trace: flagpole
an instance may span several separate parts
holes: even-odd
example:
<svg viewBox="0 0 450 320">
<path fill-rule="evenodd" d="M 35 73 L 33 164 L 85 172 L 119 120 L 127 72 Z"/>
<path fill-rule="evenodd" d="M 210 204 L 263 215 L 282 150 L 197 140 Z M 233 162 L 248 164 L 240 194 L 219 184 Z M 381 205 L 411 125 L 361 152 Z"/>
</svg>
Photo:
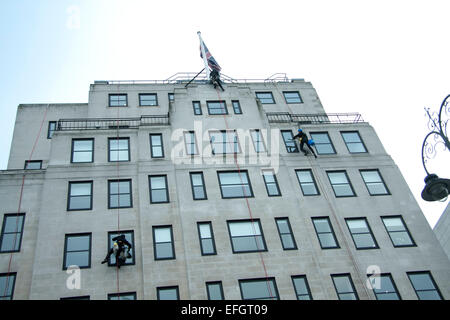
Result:
<svg viewBox="0 0 450 320">
<path fill-rule="evenodd" d="M 210 71 L 208 65 L 206 54 L 203 41 L 201 37 L 201 34 L 199 30 L 197 33 L 199 37 L 201 50 L 205 67 L 207 77 L 208 81 L 210 77 Z"/>
</svg>

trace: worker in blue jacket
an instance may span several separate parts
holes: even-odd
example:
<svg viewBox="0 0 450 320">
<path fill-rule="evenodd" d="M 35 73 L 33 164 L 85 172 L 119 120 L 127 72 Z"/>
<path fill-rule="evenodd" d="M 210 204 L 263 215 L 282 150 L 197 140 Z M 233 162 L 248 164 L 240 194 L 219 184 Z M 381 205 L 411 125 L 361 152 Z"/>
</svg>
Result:
<svg viewBox="0 0 450 320">
<path fill-rule="evenodd" d="M 304 150 L 304 144 L 306 143 L 307 146 L 316 159 L 317 157 L 312 147 L 315 144 L 313 139 L 308 139 L 308 137 L 305 132 L 304 133 L 302 129 L 298 129 L 298 134 L 293 137 L 293 139 L 294 139 L 298 138 L 300 143 L 300 148 L 304 155 L 307 155 L 307 151 Z"/>
</svg>

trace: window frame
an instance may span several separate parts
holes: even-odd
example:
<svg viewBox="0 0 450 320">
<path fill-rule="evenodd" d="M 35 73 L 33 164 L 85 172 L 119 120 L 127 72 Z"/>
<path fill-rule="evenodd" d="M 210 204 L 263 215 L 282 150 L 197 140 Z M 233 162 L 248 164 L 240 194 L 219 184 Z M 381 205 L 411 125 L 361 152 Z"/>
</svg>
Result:
<svg viewBox="0 0 450 320">
<path fill-rule="evenodd" d="M 5 213 L 3 216 L 2 227 L 0 235 L 0 254 L 3 253 L 21 252 L 21 247 L 23 236 L 24 231 L 25 219 L 26 214 L 22 212 L 23 213 Z M 17 234 L 20 234 L 20 238 L 17 251 L 13 247 L 13 250 L 2 250 L 2 248 L 4 237 L 5 234 L 16 234 L 16 240 L 17 238 Z M 21 225 L 20 232 L 17 227 L 15 232 L 9 232 L 5 233 L 6 224 L 8 218 L 12 218 L 11 217 L 15 218 L 22 217 L 22 227 Z M 16 222 L 16 227 L 18 226 L 18 222 L 16 219 L 15 224 Z M 17 240 L 16 242 L 16 247 L 17 245 Z"/>
<path fill-rule="evenodd" d="M 222 281 L 208 281 L 204 283 L 206 284 L 205 285 L 207 294 L 207 299 L 210 300 L 225 300 L 225 298 L 224 294 Z M 221 296 L 221 299 L 211 299 L 211 293 L 210 295 L 209 285 L 219 285 L 220 292 Z"/>
<path fill-rule="evenodd" d="M 210 101 L 206 101 L 208 111 L 208 115 L 228 115 L 228 109 L 225 100 L 208 100 Z M 220 110 L 224 109 L 224 113 L 211 113 L 211 111 L 210 104 L 214 104 L 215 103 L 219 103 L 221 107 L 219 108 L 214 108 L 211 110 L 216 110 L 220 109 Z M 223 108 L 222 107 L 223 104 Z"/>
<path fill-rule="evenodd" d="M 440 298 L 440 300 L 444 300 L 444 298 L 432 275 L 430 271 L 415 271 L 411 272 L 406 272 L 409 280 L 413 289 L 414 289 L 415 293 L 418 298 L 418 300 L 422 300 L 419 295 L 418 292 L 419 291 L 436 291 L 436 292 Z M 426 274 L 430 277 L 429 278 L 435 289 L 433 290 L 417 290 L 413 283 L 413 282 L 410 276 L 413 275 L 417 275 L 419 274 Z"/>
<path fill-rule="evenodd" d="M 384 196 L 391 195 L 390 191 L 386 184 L 382 175 L 381 174 L 379 169 L 359 169 L 360 174 L 363 181 L 370 196 Z M 369 188 L 368 184 L 365 179 L 363 175 L 363 172 L 377 172 L 378 176 L 380 180 L 379 182 L 370 182 L 370 184 L 379 183 L 381 183 L 385 189 L 386 191 L 386 193 L 380 193 L 372 194 L 372 193 Z"/>
<path fill-rule="evenodd" d="M 135 243 L 134 230 L 121 230 L 119 231 L 108 231 L 107 234 L 107 242 L 108 246 L 107 248 L 108 252 L 111 249 L 112 245 L 112 237 L 123 234 L 130 234 L 131 238 L 130 242 L 132 246 L 131 250 L 132 260 L 131 262 L 125 262 L 122 266 L 136 265 L 135 252 Z M 117 263 L 112 263 L 111 260 L 111 256 L 108 260 L 108 267 L 115 267 Z"/>
<path fill-rule="evenodd" d="M 276 102 L 274 98 L 273 93 L 270 91 L 257 91 L 259 92 L 255 92 L 256 99 L 257 98 L 260 102 L 262 104 L 276 104 Z M 270 94 L 272 102 L 263 102 L 264 99 L 264 101 L 268 99 L 269 98 L 263 98 L 263 100 L 261 100 L 261 98 L 257 95 L 261 95 L 259 94 Z"/>
<path fill-rule="evenodd" d="M 131 296 L 134 298 L 132 299 L 125 299 L 128 300 L 137 300 L 137 293 L 135 292 L 123 292 L 118 293 L 111 293 L 107 295 L 107 299 L 110 300 L 122 300 L 121 297 L 124 296 Z M 117 299 L 111 299 L 114 298 L 117 297 Z"/>
<path fill-rule="evenodd" d="M 382 216 L 380 217 L 387 233 L 388 233 L 389 237 L 394 248 L 409 247 L 416 247 L 417 245 L 414 240 L 402 216 L 400 215 L 393 215 L 391 216 Z M 409 238 L 412 243 L 410 244 L 405 245 L 401 245 L 395 244 L 393 238 L 392 240 L 391 232 L 406 232 Z M 392 219 L 394 218 L 398 218 L 401 222 L 404 229 L 403 231 L 389 231 L 385 223 L 385 219 Z"/>
<path fill-rule="evenodd" d="M 175 300 L 180 300 L 179 289 L 179 287 L 177 286 L 164 286 L 162 287 L 156 287 L 157 293 L 157 300 L 161 300 L 160 297 L 160 291 L 163 290 L 168 290 L 173 289 L 175 290 L 177 299 Z"/>
<path fill-rule="evenodd" d="M 0 300 L 13 300 L 14 295 L 15 287 L 17 276 L 17 272 L 11 272 L 7 273 L 0 273 L 0 278 L 6 277 L 5 278 L 8 280 L 8 284 L 5 286 L 5 290 L 0 290 Z M 4 292 L 6 291 L 6 287 L 11 287 L 11 295 L 7 295 L 3 296 Z M 12 281 L 12 283 L 10 286 L 9 281 Z M 7 297 L 9 297 L 9 299 L 4 299 Z M 13 278 L 13 280 L 9 280 L 12 278 Z M 6 284 L 6 279 L 5 282 Z"/>
<path fill-rule="evenodd" d="M 200 251 L 202 256 L 215 255 L 217 255 L 217 251 L 216 247 L 214 234 L 213 230 L 212 223 L 211 221 L 199 221 L 201 222 L 197 222 L 197 227 L 199 240 L 200 246 Z M 208 225 L 211 236 L 211 238 L 202 238 L 201 232 L 200 225 Z M 202 240 L 206 240 L 204 239 L 208 239 L 211 241 L 212 245 L 213 252 L 207 253 L 204 252 L 203 244 Z"/>
<path fill-rule="evenodd" d="M 291 278 L 294 289 L 295 295 L 296 293 L 297 300 L 313 300 L 313 296 L 312 296 L 308 281 L 306 275 L 292 275 Z M 307 292 L 307 294 L 299 294 L 296 287 L 295 282 L 296 279 L 303 279 L 305 284 L 305 288 Z M 300 299 L 299 296 L 308 296 L 309 299 Z"/>
<path fill-rule="evenodd" d="M 293 250 L 298 250 L 298 249 L 293 232 L 290 222 L 288 217 L 277 217 L 273 219 L 275 219 L 275 223 L 277 228 L 280 239 L 281 244 L 284 251 Z M 292 239 L 293 247 L 291 248 L 286 248 L 284 243 L 283 240 L 282 235 L 290 235 L 291 239 Z M 289 233 L 281 233 L 280 227 L 278 223 L 278 221 L 282 221 L 280 220 L 284 220 L 287 222 L 287 226 L 289 230 Z"/>
<path fill-rule="evenodd" d="M 239 170 L 241 171 L 235 170 L 228 170 L 224 171 L 217 171 L 218 180 L 221 193 L 221 198 L 224 199 L 233 199 L 248 198 L 252 198 L 255 196 L 254 195 L 249 175 L 247 170 Z M 250 195 L 246 195 L 244 191 L 245 184 L 240 184 L 239 186 L 241 187 L 243 195 L 241 196 L 235 196 L 229 197 L 231 196 L 224 197 L 220 175 L 223 173 L 235 173 L 239 175 L 239 178 L 242 182 L 241 175 L 242 174 L 246 173 L 245 174 L 247 178 Z"/>
<path fill-rule="evenodd" d="M 155 225 L 157 226 L 152 226 L 152 236 L 153 242 L 154 260 L 156 261 L 171 260 L 175 260 L 176 258 L 175 246 L 174 241 L 173 229 L 172 225 Z M 172 252 L 172 256 L 170 257 L 157 258 L 157 244 L 160 243 L 169 243 L 167 242 L 156 242 L 155 234 L 155 230 L 158 229 L 164 229 L 162 228 L 169 229 L 170 231 L 171 241 L 170 241 Z"/>
<path fill-rule="evenodd" d="M 149 184 L 150 200 L 150 204 L 155 204 L 168 203 L 170 202 L 169 191 L 167 175 L 149 175 L 148 178 Z M 153 190 L 151 186 L 151 178 L 157 178 L 159 177 L 164 177 L 165 181 L 165 188 L 164 188 L 166 191 L 166 200 L 164 201 L 157 201 L 155 202 L 152 198 L 152 190 Z M 163 190 L 161 189 L 155 189 L 158 190 Z"/>
<path fill-rule="evenodd" d="M 342 198 L 353 197 L 357 197 L 357 195 L 355 191 L 349 178 L 348 174 L 346 170 L 329 170 L 331 171 L 326 171 L 327 176 L 334 193 L 336 198 Z M 352 192 L 352 194 L 350 195 L 337 195 L 334 186 L 337 184 L 333 184 L 330 177 L 329 173 L 343 173 Z M 341 183 L 337 185 L 345 185 Z"/>
<path fill-rule="evenodd" d="M 239 219 L 237 220 L 227 220 L 227 226 L 233 255 L 234 254 L 249 253 L 260 252 L 264 252 L 268 251 L 266 242 L 260 219 Z M 258 249 L 258 243 L 259 242 L 255 241 L 256 245 L 256 249 L 255 250 L 251 250 L 237 251 L 236 250 L 233 243 L 233 237 L 231 233 L 230 223 L 244 223 L 246 222 L 251 224 L 254 223 L 258 223 L 258 226 L 260 231 L 260 235 L 264 248 L 262 249 Z M 234 238 L 239 237 L 256 237 L 259 235 L 249 235 L 245 236 L 234 236 Z M 253 227 L 252 225 L 252 229 L 253 231 Z"/>
<path fill-rule="evenodd" d="M 269 198 L 270 197 L 277 197 L 282 196 L 280 188 L 277 180 L 276 175 L 273 169 L 263 169 L 262 172 L 263 179 L 266 189 Z M 274 184 L 276 188 L 277 192 L 277 194 L 270 194 L 268 184 Z M 265 172 L 270 172 L 274 180 L 273 182 L 267 182 Z"/>
<path fill-rule="evenodd" d="M 232 101 L 232 106 L 234 113 L 234 114 L 239 115 L 243 114 L 242 109 L 240 103 L 240 101 L 238 100 L 232 100 L 231 103 Z"/>
<path fill-rule="evenodd" d="M 133 206 L 133 200 L 132 183 L 132 179 L 108 179 L 108 209 L 117 209 L 132 208 Z M 116 194 L 112 194 L 111 191 L 111 183 L 115 183 L 113 182 L 119 183 L 124 182 L 128 182 L 129 184 L 129 191 L 130 205 L 128 206 L 120 206 L 120 195 L 126 194 L 128 193 L 120 193 L 119 191 L 120 191 L 120 187 L 118 187 L 118 193 Z M 111 203 L 111 196 L 114 195 L 119 196 L 118 199 L 118 206 L 112 206 Z"/>
<path fill-rule="evenodd" d="M 198 200 L 206 200 L 208 199 L 207 194 L 205 183 L 204 176 L 202 171 L 197 171 L 193 172 L 189 172 L 191 187 L 192 194 L 193 198 L 193 200 L 197 201 Z M 200 187 L 200 185 L 198 185 L 194 186 L 193 179 L 193 175 L 200 175 L 202 183 L 201 187 L 202 187 L 204 195 L 204 197 L 202 198 L 197 198 L 196 195 L 194 187 Z"/>
<path fill-rule="evenodd" d="M 375 276 L 375 277 L 379 277 L 379 279 L 381 285 L 381 277 L 386 277 L 389 279 L 394 291 L 390 292 L 392 291 L 377 292 L 377 290 L 382 290 L 382 288 L 378 289 L 372 287 L 372 291 L 375 296 L 377 300 L 402 300 L 401 296 L 397 287 L 395 283 L 391 274 L 392 273 L 382 273 L 380 274 Z M 390 294 L 391 294 L 394 293 L 396 294 L 398 299 L 379 299 L 379 295 Z M 367 275 L 369 280 L 371 276 L 372 278 L 372 275 Z"/>
<path fill-rule="evenodd" d="M 222 155 L 224 156 L 228 154 L 238 154 L 242 153 L 242 150 L 240 144 L 239 137 L 236 130 L 232 129 L 228 129 L 226 130 L 210 130 L 208 131 L 211 148 L 212 155 Z M 212 141 L 213 134 L 218 134 L 220 133 L 222 141 L 220 142 L 222 152 L 216 152 L 215 147 L 215 145 L 219 145 L 219 143 L 215 142 Z M 229 142 L 228 140 L 229 136 L 229 132 L 235 134 L 231 137 L 236 139 L 234 140 L 236 141 Z M 226 147 L 230 145 L 234 146 L 233 147 L 233 152 L 225 152 L 229 149 Z M 236 152 L 236 145 L 238 150 Z"/>
<path fill-rule="evenodd" d="M 297 180 L 302 191 L 303 196 L 321 196 L 320 191 L 316 182 L 312 169 L 295 169 Z M 312 177 L 312 182 L 301 182 L 299 176 L 298 177 L 298 172 L 309 172 L 311 179 Z M 316 192 L 315 194 L 305 194 L 302 184 L 307 184 L 313 184 Z"/>
<path fill-rule="evenodd" d="M 41 170 L 42 168 L 42 162 L 44 161 L 40 160 L 25 160 L 24 166 L 24 170 Z M 31 163 L 39 163 L 39 168 L 27 168 L 28 164 L 30 164 Z"/>
<path fill-rule="evenodd" d="M 333 274 L 329 275 L 331 276 L 334 287 L 339 300 L 344 300 L 339 296 L 342 294 L 350 294 L 350 293 L 354 294 L 356 299 L 354 300 L 359 300 L 359 297 L 355 287 L 350 273 L 342 273 L 338 274 Z M 348 279 L 353 291 L 351 292 L 339 292 L 337 287 L 335 281 L 334 282 L 335 277 L 345 277 Z"/>
<path fill-rule="evenodd" d="M 314 131 L 316 132 L 311 132 L 309 133 L 311 138 L 315 141 L 314 147 L 318 155 L 333 155 L 337 154 L 335 148 L 328 132 L 329 131 Z M 330 145 L 333 152 L 322 153 L 320 152 L 319 151 L 317 147 L 319 145 Z M 328 139 L 329 143 L 318 143 L 316 138 L 315 140 L 313 136 L 314 135 L 326 135 L 327 139 Z"/>
<path fill-rule="evenodd" d="M 190 130 L 186 131 L 183 131 L 183 136 L 186 153 L 187 156 L 191 156 L 191 157 L 199 154 L 198 145 L 195 132 L 196 131 Z M 188 144 L 187 141 L 186 136 L 187 134 L 190 135 L 190 139 L 192 139 L 193 143 L 192 141 L 189 145 L 193 145 L 195 148 L 194 152 L 192 154 L 190 148 L 188 148 Z"/>
<path fill-rule="evenodd" d="M 159 106 L 158 100 L 157 93 L 139 93 L 139 107 L 152 107 Z M 142 102 L 142 97 L 145 96 L 153 96 L 155 104 L 147 105 L 143 105 Z M 152 100 L 147 100 L 150 101 L 154 101 Z"/>
<path fill-rule="evenodd" d="M 296 142 L 293 138 L 294 136 L 292 132 L 292 130 L 280 130 L 280 133 L 283 139 L 283 140 L 287 153 L 299 153 L 299 147 L 298 147 Z M 291 140 L 290 141 L 286 141 L 286 139 L 283 133 L 288 133 L 289 131 L 291 138 Z M 288 143 L 289 143 L 291 142 L 295 145 L 293 146 L 288 146 L 287 142 Z M 296 148 L 292 151 L 291 151 L 292 149 L 290 148 L 294 148 L 294 147 Z"/>
<path fill-rule="evenodd" d="M 241 297 L 242 300 L 269 300 L 267 299 L 274 300 L 279 300 L 280 298 L 277 286 L 275 277 L 269 277 L 265 278 L 258 278 L 244 279 L 240 279 L 238 280 Z M 258 282 L 262 282 L 266 283 L 270 281 L 273 285 L 275 296 L 273 297 L 264 297 L 253 299 L 245 298 L 242 286 L 243 283 Z"/>
<path fill-rule="evenodd" d="M 108 162 L 131 162 L 130 138 L 128 137 L 108 137 Z M 111 150 L 111 141 L 117 141 L 119 140 L 126 140 L 127 142 L 128 159 L 126 160 L 111 160 L 111 153 L 112 151 L 117 152 L 124 151 L 124 149 Z"/>
<path fill-rule="evenodd" d="M 330 218 L 327 216 L 319 216 L 315 217 L 311 217 L 311 220 L 316 233 L 317 238 L 321 249 L 325 250 L 334 249 L 340 249 L 340 245 L 338 241 L 333 227 Z M 318 232 L 315 222 L 315 220 L 319 220 L 317 219 L 323 219 L 327 220 L 328 225 L 331 231 L 329 232 Z M 324 247 L 320 239 L 319 234 L 331 234 L 334 240 L 335 244 L 335 246 L 330 246 Z"/>
<path fill-rule="evenodd" d="M 349 153 L 352 154 L 361 154 L 368 153 L 368 150 L 359 132 L 360 131 L 354 130 L 355 131 L 349 130 L 351 131 L 340 131 L 341 136 L 346 146 Z M 344 137 L 344 134 L 348 133 L 346 134 L 354 133 L 358 136 L 359 142 L 347 142 Z M 357 143 L 362 145 L 365 151 L 359 152 L 352 152 L 349 147 L 348 145 L 349 143 L 351 144 L 355 144 Z"/>
<path fill-rule="evenodd" d="M 94 140 L 95 142 L 94 138 L 74 138 L 72 139 L 71 150 L 71 158 L 70 162 L 73 164 L 74 163 L 93 163 L 94 161 L 94 151 L 95 149 Z M 91 151 L 76 151 L 74 150 L 75 144 L 76 141 L 90 141 L 92 142 Z M 75 152 L 90 152 L 91 154 L 91 161 L 74 161 L 74 156 Z"/>
<path fill-rule="evenodd" d="M 163 134 L 161 133 L 151 133 L 149 134 L 150 148 L 150 154 L 152 159 L 157 159 L 166 157 L 165 156 L 164 149 Z M 161 145 L 157 146 L 159 145 L 154 146 L 153 143 L 152 137 L 158 137 L 156 136 L 160 137 L 160 138 Z M 153 150 L 153 148 L 160 148 L 161 150 L 161 156 L 155 156 Z"/>
<path fill-rule="evenodd" d="M 67 270 L 70 265 L 66 267 L 67 259 L 67 255 L 68 251 L 67 250 L 68 238 L 71 237 L 81 237 L 88 236 L 89 238 L 89 247 L 87 250 L 83 250 L 69 251 L 72 252 L 88 252 L 88 265 L 86 266 L 78 266 L 79 269 L 87 269 L 91 268 L 92 256 L 92 233 L 72 233 L 68 234 L 65 234 L 64 248 L 63 255 L 63 266 L 62 270 Z"/>
<path fill-rule="evenodd" d="M 52 137 L 54 133 L 56 130 L 57 124 L 56 126 L 57 122 L 58 121 L 50 121 L 48 122 L 47 139 L 52 139 Z M 52 128 L 53 127 L 55 128 Z"/>
<path fill-rule="evenodd" d="M 364 250 L 379 249 L 379 247 L 375 237 L 366 217 L 352 217 L 350 218 L 346 218 L 344 219 L 346 223 L 348 229 L 351 236 L 356 249 L 357 250 Z M 355 242 L 354 234 L 370 234 L 370 235 L 375 246 L 371 247 L 362 247 L 358 246 L 356 240 Z M 352 232 L 348 223 L 348 221 L 352 221 L 353 220 L 360 220 L 364 221 L 368 230 L 368 232 L 360 233 L 362 232 L 354 233 Z"/>
<path fill-rule="evenodd" d="M 93 208 L 93 180 L 89 180 L 85 181 L 69 181 L 67 201 L 67 211 L 79 211 L 92 210 Z M 72 197 L 77 197 L 79 196 L 71 196 L 72 184 L 90 184 L 90 195 L 89 193 L 90 199 L 90 204 L 89 208 L 84 208 L 78 209 L 80 208 L 75 209 L 71 209 L 70 205 Z"/>
<path fill-rule="evenodd" d="M 108 107 L 128 107 L 128 94 L 126 93 L 112 93 L 108 94 Z M 111 102 L 112 101 L 111 98 L 115 96 L 118 96 L 116 97 L 123 96 L 121 97 L 125 96 L 125 105 L 112 105 Z M 118 97 L 117 102 L 117 104 L 120 100 Z"/>
<path fill-rule="evenodd" d="M 254 149 L 256 153 L 263 153 L 267 152 L 267 148 L 265 143 L 263 135 L 260 129 L 251 129 L 249 130 L 253 145 Z M 253 133 L 257 133 L 257 135 L 259 139 L 256 142 Z M 259 150 L 260 148 L 258 147 L 257 149 L 257 145 L 259 146 L 261 143 L 263 147 L 263 150 Z"/>
<path fill-rule="evenodd" d="M 192 103 L 194 115 L 200 115 L 204 114 L 202 112 L 201 102 L 199 101 L 192 101 Z"/>
<path fill-rule="evenodd" d="M 304 103 L 302 98 L 299 92 L 300 91 L 283 91 L 283 96 L 285 100 L 286 104 L 300 104 Z M 286 94 L 293 94 L 291 93 L 296 93 L 298 96 L 298 100 L 299 98 L 300 102 L 289 102 L 287 96 L 286 98 Z"/>
</svg>

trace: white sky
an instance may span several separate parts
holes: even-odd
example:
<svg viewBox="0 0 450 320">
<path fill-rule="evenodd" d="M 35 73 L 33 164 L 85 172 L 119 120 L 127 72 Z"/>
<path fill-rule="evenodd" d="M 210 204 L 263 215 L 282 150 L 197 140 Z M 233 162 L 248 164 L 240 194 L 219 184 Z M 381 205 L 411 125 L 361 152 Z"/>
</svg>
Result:
<svg viewBox="0 0 450 320">
<path fill-rule="evenodd" d="M 266 78 L 275 73 L 286 73 L 289 78 L 303 78 L 315 87 L 327 113 L 359 112 L 375 129 L 385 148 L 399 167 L 431 226 L 435 224 L 448 203 L 427 203 L 420 198 L 425 174 L 421 161 L 421 148 L 424 137 L 428 133 L 424 107 L 437 112 L 442 101 L 450 92 L 449 1 L 380 0 L 376 1 L 279 0 L 275 1 L 176 1 L 58 0 L 19 0 L 0 2 L 0 88 L 3 98 L 0 102 L 2 137 L 0 144 L 0 169 L 6 168 L 17 105 L 21 103 L 42 103 L 87 102 L 89 86 L 95 80 L 134 80 L 165 79 L 178 72 L 198 72 L 204 67 L 199 56 L 198 30 L 222 69 L 223 73 L 234 78 Z M 450 179 L 450 152 L 440 150 L 429 171 Z"/>
</svg>

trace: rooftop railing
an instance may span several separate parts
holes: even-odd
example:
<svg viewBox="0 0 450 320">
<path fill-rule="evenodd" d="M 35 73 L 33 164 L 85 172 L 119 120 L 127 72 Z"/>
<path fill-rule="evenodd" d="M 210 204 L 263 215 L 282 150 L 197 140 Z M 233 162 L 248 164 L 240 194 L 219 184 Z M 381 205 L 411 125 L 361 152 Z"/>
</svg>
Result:
<svg viewBox="0 0 450 320">
<path fill-rule="evenodd" d="M 276 113 L 270 112 L 272 113 L 266 113 L 269 123 L 290 123 L 292 122 L 300 124 L 343 124 L 360 123 L 365 122 L 362 117 L 359 113 L 342 113 L 320 114 L 291 114 L 287 112 L 282 112 Z"/>
<path fill-rule="evenodd" d="M 170 119 L 169 114 L 165 115 L 146 115 L 136 118 L 91 118 L 69 119 L 60 119 L 57 123 L 56 131 L 92 130 L 100 130 L 123 129 L 137 129 L 142 126 L 159 126 L 170 125 Z"/>
</svg>

